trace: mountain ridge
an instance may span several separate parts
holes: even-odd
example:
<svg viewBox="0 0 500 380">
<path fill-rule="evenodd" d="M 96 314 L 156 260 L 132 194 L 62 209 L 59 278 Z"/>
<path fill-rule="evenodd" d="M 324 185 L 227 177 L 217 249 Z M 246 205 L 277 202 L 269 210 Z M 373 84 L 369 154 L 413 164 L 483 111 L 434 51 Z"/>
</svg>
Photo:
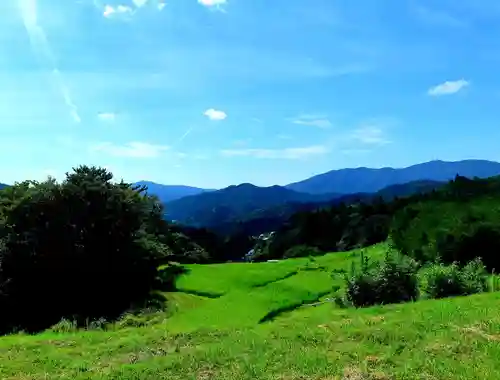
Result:
<svg viewBox="0 0 500 380">
<path fill-rule="evenodd" d="M 301 192 L 320 194 L 325 192 L 346 194 L 360 192 L 376 192 L 388 186 L 420 180 L 446 181 L 452 179 L 458 174 L 465 177 L 476 177 L 485 178 L 500 174 L 500 163 L 492 161 L 475 159 L 467 159 L 469 160 L 452 161 L 434 160 L 401 168 L 386 167 L 380 168 L 369 168 L 365 167 L 338 169 L 319 174 L 303 180 L 285 185 L 286 188 Z"/>
<path fill-rule="evenodd" d="M 338 194 L 320 194 L 316 195 L 298 192 L 275 185 L 267 187 L 260 187 L 247 183 L 233 185 L 223 189 L 189 196 L 166 203 L 166 217 L 177 222 L 195 226 L 209 226 L 234 220 L 256 212 L 291 202 L 302 203 L 324 201 L 338 196 Z"/>
<path fill-rule="evenodd" d="M 318 207 L 330 204 L 337 199 L 343 199 L 348 202 L 358 199 L 369 199 L 375 194 L 382 197 L 404 196 L 434 188 L 439 183 L 447 182 L 458 175 L 470 178 L 477 177 L 484 178 L 500 175 L 500 163 L 483 160 L 465 160 L 456 162 L 435 160 L 425 163 L 418 164 L 405 168 L 384 168 L 380 169 L 354 168 L 335 170 L 286 186 L 276 186 L 260 187 L 247 183 L 232 185 L 223 189 L 189 196 L 165 203 L 166 211 L 165 218 L 187 225 L 210 228 L 237 222 L 245 222 L 254 219 L 280 220 L 298 210 L 310 207 Z"/>
</svg>

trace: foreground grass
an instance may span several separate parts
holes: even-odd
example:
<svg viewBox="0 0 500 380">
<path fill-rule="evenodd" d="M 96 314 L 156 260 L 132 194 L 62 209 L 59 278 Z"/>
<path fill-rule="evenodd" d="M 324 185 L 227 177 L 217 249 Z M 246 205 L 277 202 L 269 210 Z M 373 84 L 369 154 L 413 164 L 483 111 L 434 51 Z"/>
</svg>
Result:
<svg viewBox="0 0 500 380">
<path fill-rule="evenodd" d="M 305 308 L 267 323 L 248 328 L 202 329 L 188 333 L 171 333 L 163 323 L 148 327 L 113 331 L 66 334 L 44 334 L 37 336 L 13 336 L 0 339 L 0 378 L 5 379 L 57 379 L 61 378 L 84 379 L 260 379 L 316 379 L 321 380 L 344 379 L 473 379 L 500 378 L 500 317 L 499 312 L 500 296 L 497 292 L 464 298 L 423 301 L 417 303 L 356 310 L 340 310 L 327 305 Z"/>
<path fill-rule="evenodd" d="M 473 379 L 500 378 L 500 293 L 490 293 L 464 298 L 421 301 L 416 303 L 363 309 L 339 309 L 328 303 L 317 306 L 307 305 L 328 294 L 334 285 L 341 285 L 341 276 L 331 278 L 331 270 L 349 269 L 353 260 L 358 261 L 360 250 L 310 259 L 296 259 L 274 263 L 189 266 L 190 271 L 179 279 L 179 287 L 184 291 L 168 294 L 170 310 L 166 313 L 129 319 L 134 327 L 125 327 L 126 323 L 116 324 L 107 331 L 79 331 L 64 333 L 47 332 L 36 336 L 16 335 L 0 338 L 0 379 L 197 379 L 273 379 L 277 380 L 312 379 L 322 380 L 405 379 Z M 378 244 L 365 252 L 373 258 L 381 258 L 387 246 Z"/>
</svg>

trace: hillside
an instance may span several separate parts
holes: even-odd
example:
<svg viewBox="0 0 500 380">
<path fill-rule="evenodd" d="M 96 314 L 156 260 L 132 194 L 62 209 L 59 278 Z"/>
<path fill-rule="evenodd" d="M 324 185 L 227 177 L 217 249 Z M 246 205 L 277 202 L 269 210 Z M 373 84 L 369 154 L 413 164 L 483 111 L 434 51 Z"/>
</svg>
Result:
<svg viewBox="0 0 500 380">
<path fill-rule="evenodd" d="M 225 234 L 242 233 L 250 235 L 258 235 L 262 233 L 276 230 L 282 228 L 294 214 L 301 212 L 308 212 L 322 208 L 326 208 L 338 205 L 342 203 L 347 204 L 351 204 L 359 202 L 370 202 L 381 197 L 386 201 L 390 201 L 396 197 L 403 197 L 412 195 L 418 193 L 425 193 L 439 188 L 445 185 L 445 182 L 429 181 L 415 181 L 404 184 L 390 186 L 375 193 L 362 193 L 343 195 L 334 197 L 325 201 L 305 202 L 289 202 L 266 208 L 261 208 L 240 217 L 239 221 L 231 220 L 211 225 L 210 229 L 220 234 Z"/>
<path fill-rule="evenodd" d="M 340 279 L 329 277 L 333 270 L 348 269 L 352 261 L 359 258 L 359 251 L 318 257 L 315 268 L 308 267 L 308 259 L 293 259 L 276 263 L 188 266 L 189 272 L 178 280 L 178 291 L 167 294 L 170 307 L 168 312 L 126 317 L 106 330 L 78 331 L 63 323 L 51 330 L 35 336 L 20 334 L 0 339 L 1 378 L 10 379 L 18 378 L 127 379 L 147 380 L 166 379 L 180 380 L 189 379 L 251 380 L 258 379 L 345 379 L 476 379 L 497 378 L 500 374 L 498 337 L 500 333 L 499 293 L 488 293 L 474 296 L 356 309 L 341 309 L 328 302 L 310 306 L 318 300 L 328 301 L 325 296 Z M 365 252 L 374 258 L 381 257 L 384 245 L 370 248 Z M 204 291 L 209 294 L 203 296 L 195 294 Z"/>
<path fill-rule="evenodd" d="M 335 194 L 322 194 L 316 195 L 301 193 L 278 186 L 264 187 L 258 187 L 251 184 L 241 184 L 220 190 L 187 197 L 166 203 L 166 218 L 187 225 L 209 227 L 225 223 L 255 218 L 266 209 L 291 203 L 321 202 L 335 197 Z"/>
<path fill-rule="evenodd" d="M 453 179 L 457 174 L 469 178 L 477 177 L 486 178 L 500 174 L 500 163 L 482 160 L 465 160 L 456 162 L 432 161 L 403 168 L 383 168 L 379 169 L 365 168 L 359 168 L 335 170 L 309 178 L 305 180 L 287 185 L 288 189 L 312 194 L 333 193 L 349 194 L 354 193 L 373 193 L 389 186 L 406 183 L 419 180 L 446 181 Z"/>
<path fill-rule="evenodd" d="M 483 228 L 477 221 L 483 220 L 485 225 L 495 226 L 496 200 L 500 193 L 500 176 L 486 179 L 471 180 L 464 177 L 458 177 L 446 184 L 412 182 L 407 186 L 394 186 L 374 194 L 349 196 L 336 199 L 330 205 L 313 210 L 302 210 L 292 216 L 288 221 L 275 224 L 276 228 L 273 238 L 260 243 L 256 246 L 254 259 L 261 260 L 282 258 L 289 249 L 298 246 L 315 247 L 324 252 L 341 251 L 367 246 L 384 241 L 388 238 L 395 218 L 402 210 L 407 210 L 399 223 L 399 232 L 408 229 L 408 224 L 421 226 L 417 235 L 404 237 L 398 240 L 408 241 L 414 239 L 421 244 L 427 244 L 431 236 L 448 241 L 458 241 L 453 230 L 459 229 L 458 235 L 463 233 L 466 237 L 476 228 Z M 424 208 L 436 211 L 433 221 L 416 217 L 417 211 Z M 491 231 L 487 231 L 482 239 L 486 245 L 494 244 L 495 234 Z M 482 246 L 481 252 L 487 255 L 488 249 Z M 404 196 L 396 198 L 397 192 L 401 192 Z M 413 244 L 411 249 L 418 250 L 418 245 Z M 251 224 L 247 228 L 255 228 L 255 224 Z M 480 243 L 475 242 L 470 244 L 475 246 Z M 449 236 L 440 236 L 446 232 Z M 445 243 L 439 242 L 440 247 Z M 469 247 L 464 250 L 473 250 Z"/>
<path fill-rule="evenodd" d="M 206 192 L 215 191 L 211 189 L 203 189 L 195 187 L 186 186 L 180 185 L 165 185 L 152 182 L 148 181 L 140 181 L 135 184 L 140 185 L 145 185 L 148 189 L 148 194 L 155 195 L 164 203 L 168 202 L 188 196 L 197 195 Z"/>
</svg>

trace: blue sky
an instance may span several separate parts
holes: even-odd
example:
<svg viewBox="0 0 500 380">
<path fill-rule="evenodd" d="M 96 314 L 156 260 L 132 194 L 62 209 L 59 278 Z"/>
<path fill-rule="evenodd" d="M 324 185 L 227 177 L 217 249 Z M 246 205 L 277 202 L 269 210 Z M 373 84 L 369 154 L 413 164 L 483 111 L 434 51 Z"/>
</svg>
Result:
<svg viewBox="0 0 500 380">
<path fill-rule="evenodd" d="M 215 188 L 249 181 L 258 185 L 285 184 L 327 171 L 347 167 L 400 167 L 434 159 L 454 160 L 472 158 L 500 160 L 500 74 L 500 2 L 491 0 L 168 0 L 13 0 L 0 2 L 0 160 L 0 182 L 45 178 L 48 174 L 60 178 L 75 165 L 90 164 L 108 167 L 118 177 L 129 181 L 150 180 L 161 183 Z"/>
</svg>

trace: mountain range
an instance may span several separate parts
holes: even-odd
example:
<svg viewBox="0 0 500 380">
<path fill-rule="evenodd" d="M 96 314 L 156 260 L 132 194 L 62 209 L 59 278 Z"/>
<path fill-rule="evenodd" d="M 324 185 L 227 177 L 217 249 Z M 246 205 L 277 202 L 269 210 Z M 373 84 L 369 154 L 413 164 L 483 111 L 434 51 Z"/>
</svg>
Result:
<svg viewBox="0 0 500 380">
<path fill-rule="evenodd" d="M 196 227 L 205 227 L 221 231 L 232 231 L 240 224 L 253 231 L 268 230 L 282 222 L 298 211 L 305 211 L 342 202 L 348 203 L 380 197 L 388 199 L 436 189 L 456 176 L 485 178 L 500 175 L 500 163 L 486 160 L 464 160 L 455 162 L 439 161 L 432 161 L 403 168 L 384 168 L 376 169 L 364 167 L 334 170 L 297 182 L 282 186 L 259 187 L 249 183 L 234 185 L 221 189 L 206 189 L 182 185 L 164 185 L 147 181 L 140 181 L 135 184 L 146 186 L 149 194 L 156 195 L 165 206 L 165 218 L 180 224 Z M 0 189 L 8 185 L 0 184 Z"/>
<path fill-rule="evenodd" d="M 500 175 L 500 163 L 482 160 L 465 160 L 456 162 L 434 161 L 415 165 L 405 168 L 359 168 L 335 170 L 306 179 L 302 181 L 282 186 L 259 187 L 248 183 L 217 190 L 155 184 L 149 187 L 150 193 L 158 195 L 165 205 L 167 219 L 191 226 L 215 228 L 219 226 L 258 220 L 273 220 L 286 218 L 298 210 L 309 209 L 337 202 L 369 198 L 373 196 L 390 197 L 411 195 L 412 193 L 434 189 L 458 175 L 470 178 L 476 177 L 485 178 Z"/>
<path fill-rule="evenodd" d="M 360 192 L 373 193 L 392 185 L 422 180 L 441 181 L 447 181 L 453 178 L 458 174 L 465 177 L 471 178 L 475 177 L 486 178 L 500 174 L 500 163 L 483 160 L 467 160 L 451 162 L 437 160 L 401 168 L 385 168 L 375 169 L 363 167 L 359 168 L 335 170 L 284 186 L 292 190 L 313 194 L 336 193 L 348 194 Z"/>
<path fill-rule="evenodd" d="M 262 217 L 266 210 L 282 205 L 291 204 L 316 203 L 336 198 L 341 194 L 311 194 L 298 192 L 280 186 L 260 187 L 247 183 L 186 197 L 166 203 L 166 218 L 185 224 L 196 226 L 211 226 L 236 220 L 251 219 Z"/>
</svg>

